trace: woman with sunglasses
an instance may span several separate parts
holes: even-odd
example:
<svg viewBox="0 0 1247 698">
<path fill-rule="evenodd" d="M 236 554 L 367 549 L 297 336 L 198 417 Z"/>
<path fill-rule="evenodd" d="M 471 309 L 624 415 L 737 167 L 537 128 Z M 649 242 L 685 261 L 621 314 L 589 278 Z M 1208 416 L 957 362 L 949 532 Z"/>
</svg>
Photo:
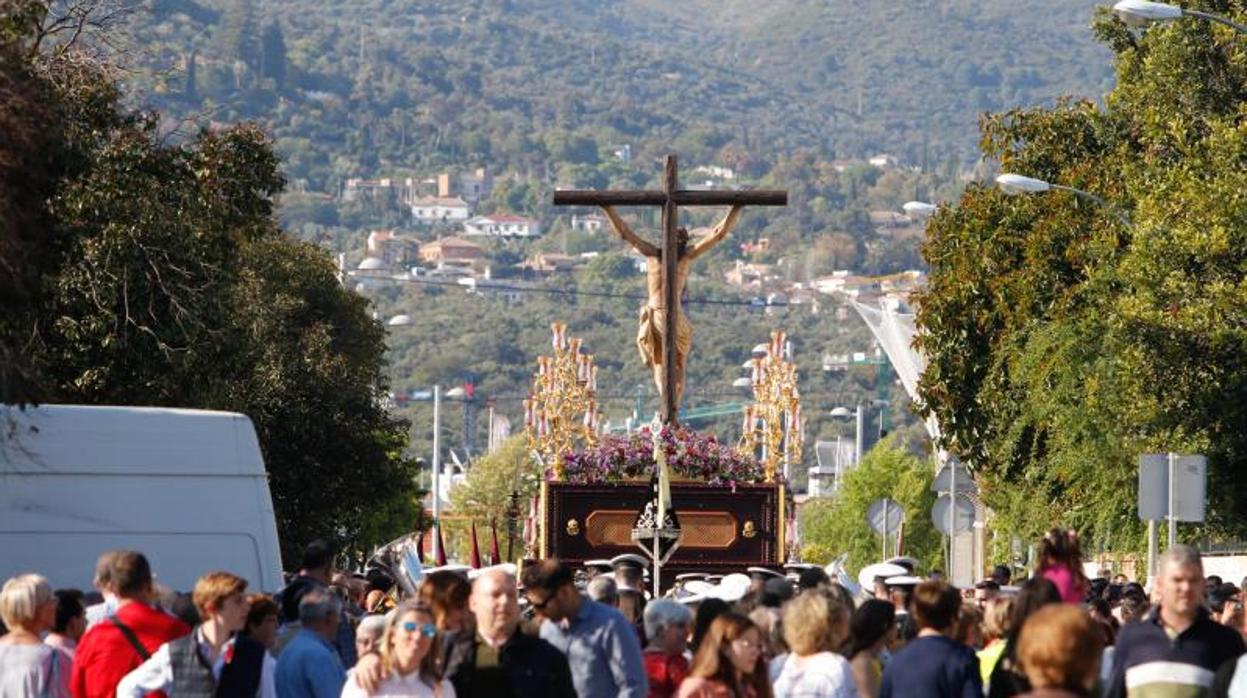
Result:
<svg viewBox="0 0 1247 698">
<path fill-rule="evenodd" d="M 387 676 L 372 694 L 358 686 L 353 676 L 349 676 L 342 693 L 342 698 L 363 698 L 370 696 L 377 698 L 455 698 L 454 689 L 450 682 L 442 679 L 438 664 L 440 650 L 438 634 L 433 615 L 428 607 L 408 600 L 394 611 L 387 624 L 380 644 L 380 660 Z"/>
<path fill-rule="evenodd" d="M 772 698 L 772 692 L 765 661 L 762 652 L 762 636 L 757 627 L 746 617 L 733 612 L 726 612 L 714 619 L 695 656 L 688 677 L 681 683 L 677 698 Z"/>
</svg>

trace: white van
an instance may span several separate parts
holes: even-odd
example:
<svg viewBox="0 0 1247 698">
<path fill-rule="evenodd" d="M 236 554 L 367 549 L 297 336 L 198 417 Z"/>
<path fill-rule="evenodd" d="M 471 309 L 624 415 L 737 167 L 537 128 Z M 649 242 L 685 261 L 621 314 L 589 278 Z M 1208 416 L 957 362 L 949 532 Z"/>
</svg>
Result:
<svg viewBox="0 0 1247 698">
<path fill-rule="evenodd" d="M 190 591 L 201 573 L 223 569 L 247 578 L 250 591 L 276 592 L 282 585 L 280 557 L 272 501 L 258 441 L 251 421 L 242 414 L 181 409 L 49 405 L 24 409 L 0 405 L 0 581 L 23 571 L 44 574 L 55 588 L 73 587 L 89 591 L 98 554 L 111 549 L 133 549 L 146 554 L 159 583 L 178 591 Z"/>
</svg>

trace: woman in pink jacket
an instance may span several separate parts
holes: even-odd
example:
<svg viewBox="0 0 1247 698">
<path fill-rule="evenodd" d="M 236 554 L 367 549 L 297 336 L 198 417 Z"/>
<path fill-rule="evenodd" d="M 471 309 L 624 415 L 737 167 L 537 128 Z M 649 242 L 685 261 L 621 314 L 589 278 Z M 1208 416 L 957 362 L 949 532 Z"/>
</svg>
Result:
<svg viewBox="0 0 1247 698">
<path fill-rule="evenodd" d="M 1089 586 L 1088 581 L 1082 569 L 1082 559 L 1077 534 L 1072 529 L 1064 530 L 1053 528 L 1040 543 L 1040 562 L 1038 574 L 1052 582 L 1057 588 L 1063 601 L 1067 603 L 1079 604 L 1083 602 Z"/>
</svg>

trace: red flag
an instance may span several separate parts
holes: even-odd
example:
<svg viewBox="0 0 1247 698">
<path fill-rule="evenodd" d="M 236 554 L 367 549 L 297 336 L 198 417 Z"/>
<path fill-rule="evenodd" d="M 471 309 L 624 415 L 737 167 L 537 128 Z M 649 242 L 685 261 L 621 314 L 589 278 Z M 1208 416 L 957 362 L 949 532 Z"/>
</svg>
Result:
<svg viewBox="0 0 1247 698">
<path fill-rule="evenodd" d="M 435 562 L 437 566 L 441 567 L 447 564 L 445 545 L 443 541 L 440 523 L 435 523 L 437 549 Z"/>
<path fill-rule="evenodd" d="M 491 527 L 492 539 L 491 554 L 492 564 L 499 565 L 502 561 L 500 553 L 498 537 L 495 518 L 490 520 Z"/>
<path fill-rule="evenodd" d="M 422 529 L 419 533 L 416 544 L 417 554 L 418 561 L 423 565 L 425 564 L 424 549 L 424 537 L 425 533 Z"/>
<path fill-rule="evenodd" d="M 473 569 L 481 569 L 481 561 L 477 533 L 474 520 L 471 525 L 471 549 L 470 564 Z"/>
</svg>

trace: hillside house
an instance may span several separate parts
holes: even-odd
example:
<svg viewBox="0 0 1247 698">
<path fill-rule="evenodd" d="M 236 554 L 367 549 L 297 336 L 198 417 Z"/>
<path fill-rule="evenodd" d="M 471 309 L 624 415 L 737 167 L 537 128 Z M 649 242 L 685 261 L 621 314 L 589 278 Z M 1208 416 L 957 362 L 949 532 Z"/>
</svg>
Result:
<svg viewBox="0 0 1247 698">
<path fill-rule="evenodd" d="M 899 212 L 883 210 L 877 211 L 869 211 L 868 216 L 870 223 L 876 230 L 885 229 L 895 229 L 907 227 L 911 225 L 913 221 L 908 215 Z"/>
<path fill-rule="evenodd" d="M 571 222 L 572 229 L 576 231 L 594 234 L 603 231 L 608 224 L 607 220 L 604 216 L 597 214 L 588 214 L 586 215 L 573 215 Z"/>
<path fill-rule="evenodd" d="M 492 194 L 494 181 L 493 176 L 486 168 L 477 168 L 474 172 L 455 175 L 448 173 L 440 173 L 437 177 L 438 192 L 437 196 L 443 198 L 458 197 L 468 202 L 476 203 Z"/>
<path fill-rule="evenodd" d="M 811 282 L 812 286 L 820 292 L 826 294 L 842 294 L 854 299 L 861 299 L 867 297 L 877 297 L 881 292 L 881 286 L 878 278 L 855 275 L 846 270 L 837 270 L 830 276 L 817 279 Z"/>
<path fill-rule="evenodd" d="M 464 234 L 471 236 L 508 237 L 537 237 L 540 233 L 540 224 L 536 220 L 510 214 L 494 214 L 496 215 L 474 217 L 464 222 Z"/>
<path fill-rule="evenodd" d="M 411 210 L 414 221 L 419 224 L 429 225 L 451 221 L 466 221 L 470 217 L 471 211 L 469 205 L 462 199 L 458 197 L 419 197 L 412 202 Z"/>
<path fill-rule="evenodd" d="M 453 264 L 471 264 L 485 259 L 487 255 L 484 247 L 475 243 L 455 237 L 446 237 L 420 246 L 419 251 L 420 259 L 427 263 L 436 265 Z"/>
<path fill-rule="evenodd" d="M 733 268 L 725 272 L 725 279 L 728 284 L 739 287 L 748 288 L 759 288 L 764 284 L 777 278 L 774 273 L 774 266 L 765 264 L 749 263 L 737 259 Z"/>
<path fill-rule="evenodd" d="M 588 258 L 577 256 L 546 252 L 538 252 L 523 262 L 520 267 L 525 270 L 541 274 L 548 274 L 573 271 L 587 263 Z"/>
<path fill-rule="evenodd" d="M 397 235 L 391 230 L 375 230 L 369 233 L 366 245 L 367 257 L 377 259 L 387 268 L 396 268 L 415 261 L 418 257 L 419 243 L 416 239 L 408 236 Z"/>
<path fill-rule="evenodd" d="M 404 179 L 390 178 L 372 179 L 352 178 L 347 180 L 343 188 L 341 199 L 345 202 L 362 201 L 371 201 L 395 204 L 406 199 L 409 193 L 415 186 L 415 181 L 410 178 Z"/>
</svg>

